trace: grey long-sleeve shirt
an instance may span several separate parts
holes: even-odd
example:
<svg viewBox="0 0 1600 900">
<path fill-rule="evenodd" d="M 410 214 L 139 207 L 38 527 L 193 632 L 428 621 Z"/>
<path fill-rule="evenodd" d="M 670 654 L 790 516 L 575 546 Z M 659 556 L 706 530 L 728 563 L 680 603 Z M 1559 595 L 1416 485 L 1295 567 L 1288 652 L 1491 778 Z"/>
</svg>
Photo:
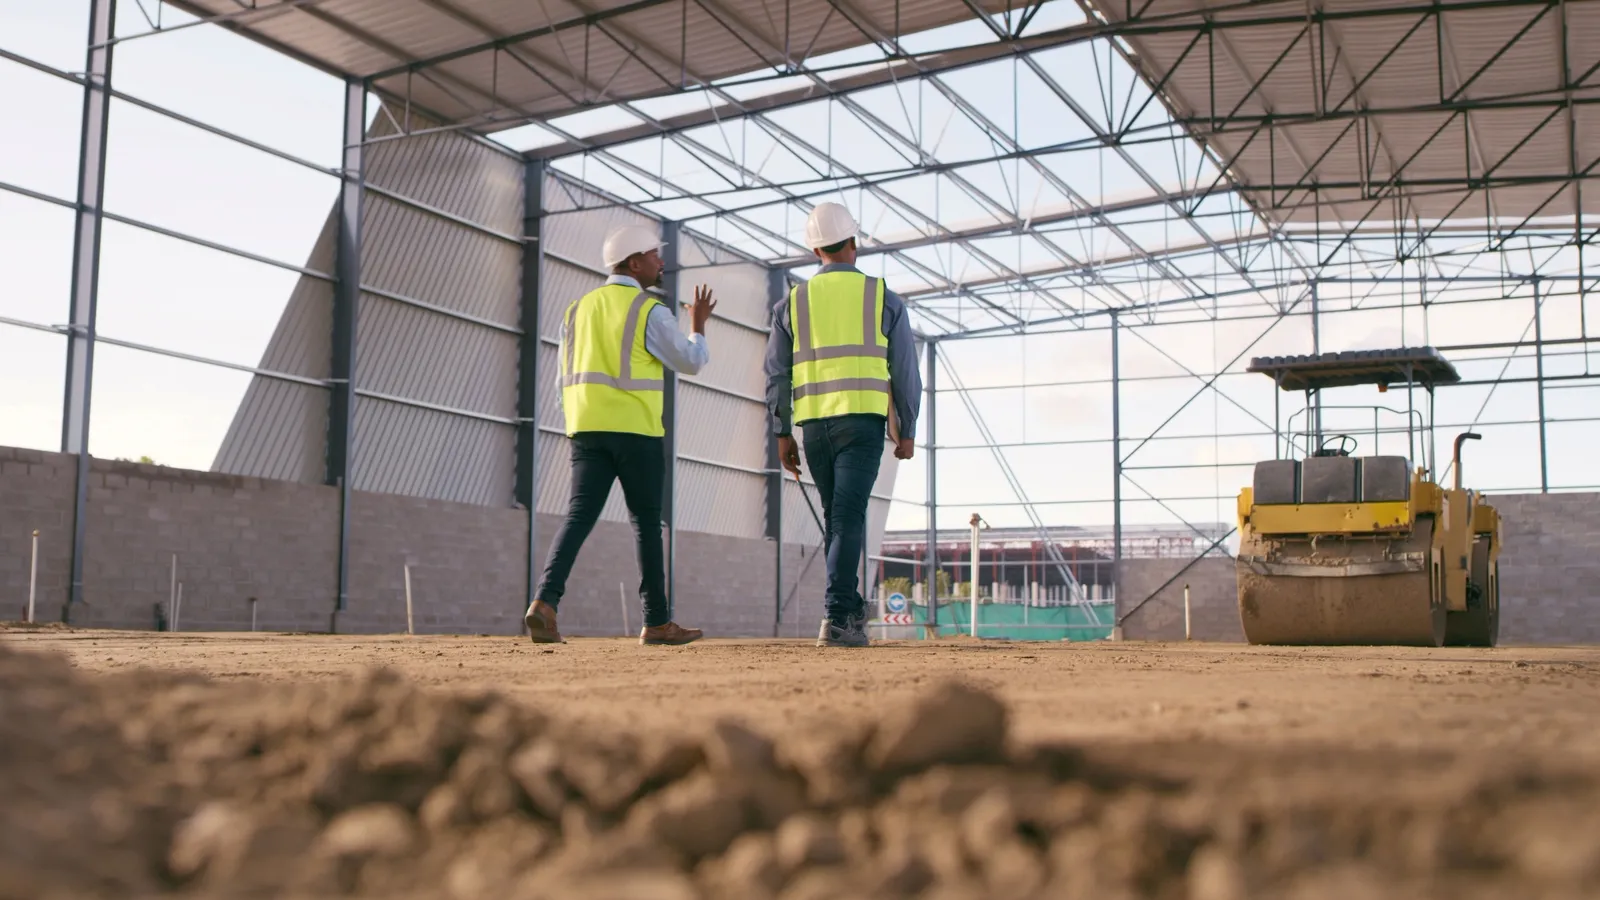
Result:
<svg viewBox="0 0 1600 900">
<path fill-rule="evenodd" d="M 698 334 L 684 335 L 671 306 L 672 299 L 665 299 L 661 305 L 652 308 L 646 319 L 645 349 L 666 367 L 676 372 L 689 375 L 696 375 L 709 360 L 709 349 L 704 337 Z M 641 289 L 638 280 L 626 275 L 612 274 L 606 281 L 607 285 L 624 285 L 637 290 Z M 557 397 L 564 403 L 559 367 L 557 374 Z"/>
<path fill-rule="evenodd" d="M 922 386 L 915 347 L 904 300 L 886 287 L 884 294 L 883 334 L 889 340 L 887 349 L 891 402 L 901 437 L 913 437 L 920 409 Z M 772 325 L 765 357 L 767 381 L 766 397 L 773 433 L 781 436 L 791 434 L 793 349 L 794 343 L 789 314 L 790 293 L 786 293 L 772 310 Z M 860 272 L 855 266 L 842 263 L 832 263 L 823 267 L 818 274 L 834 272 Z"/>
</svg>

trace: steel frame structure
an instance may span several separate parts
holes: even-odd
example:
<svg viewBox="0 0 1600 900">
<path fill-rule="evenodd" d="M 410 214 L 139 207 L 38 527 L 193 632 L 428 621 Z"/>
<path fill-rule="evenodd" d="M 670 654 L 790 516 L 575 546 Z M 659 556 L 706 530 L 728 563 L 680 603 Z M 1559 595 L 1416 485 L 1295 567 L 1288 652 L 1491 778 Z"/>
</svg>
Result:
<svg viewBox="0 0 1600 900">
<path fill-rule="evenodd" d="M 341 165 L 331 169 L 116 91 L 111 62 L 118 44 L 207 23 L 244 32 L 255 22 L 288 14 L 336 21 L 313 0 L 243 1 L 238 9 L 132 35 L 113 34 L 116 0 L 91 0 L 83 73 L 64 72 L 0 47 L 0 59 L 82 86 L 84 101 L 76 198 L 65 199 L 0 181 L 0 190 L 67 208 L 76 216 L 69 325 L 0 319 L 0 325 L 64 334 L 69 349 L 61 448 L 80 457 L 71 605 L 80 601 L 94 346 L 102 342 L 329 389 L 328 481 L 348 493 L 354 406 L 366 395 L 518 428 L 517 498 L 532 514 L 536 434 L 538 225 L 554 213 L 532 188 L 521 234 L 502 234 L 362 180 L 366 96 L 377 94 L 401 141 L 443 128 L 487 135 L 528 124 L 544 132 L 543 142 L 518 154 L 533 185 L 548 171 L 603 187 L 611 204 L 641 209 L 772 268 L 774 293 L 810 262 L 792 235 L 798 218 L 823 198 L 843 198 L 863 214 L 862 255 L 882 268 L 913 308 L 925 361 L 928 544 L 939 516 L 939 451 L 987 450 L 1005 470 L 1008 449 L 1103 443 L 1111 448 L 1111 497 L 1039 502 L 1013 477 L 1014 505 L 1042 528 L 1039 508 L 1110 502 L 1118 562 L 1126 503 L 1153 505 L 1186 525 L 1177 504 L 1228 497 L 1144 488 L 1142 471 L 1174 472 L 1184 465 L 1134 461 L 1144 448 L 1196 437 L 1172 432 L 1173 422 L 1203 398 L 1239 411 L 1262 427 L 1204 436 L 1242 438 L 1279 434 L 1222 383 L 1285 321 L 1306 319 L 1315 353 L 1329 317 L 1355 310 L 1421 317 L 1463 315 L 1515 300 L 1532 304 L 1527 329 L 1518 339 L 1441 344 L 1500 372 L 1464 381 L 1463 389 L 1532 384 L 1537 414 L 1540 447 L 1538 491 L 1595 485 L 1552 485 L 1547 425 L 1600 422 L 1600 417 L 1550 415 L 1550 392 L 1596 386 L 1587 313 L 1595 279 L 1586 258 L 1600 233 L 1589 208 L 1600 157 L 1584 126 L 1600 113 L 1600 60 L 1582 39 L 1600 4 L 1590 0 L 1396 0 L 1385 5 L 1248 0 L 1173 5 L 1141 0 L 1084 0 L 1073 16 L 1059 14 L 1070 0 L 1017 3 L 932 46 L 876 24 L 849 0 L 825 0 L 828 10 L 860 33 L 859 53 L 813 62 L 800 32 L 775 40 L 725 0 L 682 2 L 686 33 L 691 2 L 757 56 L 783 62 L 736 77 L 715 77 L 651 49 L 620 20 L 668 0 L 644 0 L 505 35 L 452 0 L 416 0 L 482 34 L 476 44 L 420 59 L 372 34 L 344 30 L 407 61 L 376 73 L 336 72 L 347 85 Z M 119 340 L 95 328 L 100 226 L 106 219 L 329 282 L 335 286 L 335 371 L 325 382 Z M 116 99 L 340 180 L 340 249 L 331 273 L 262 256 L 105 210 L 102 200 L 109 110 Z M 520 337 L 523 401 L 514 420 L 367 392 L 356 387 L 354 297 L 361 292 Z M 524 247 L 524 321 L 513 329 L 360 283 L 361 198 L 374 194 Z M 941 347 L 976 339 L 1096 334 L 1110 342 L 1109 378 L 967 387 Z M 1112 433 L 1104 440 L 998 441 L 971 397 L 984 390 L 1107 385 Z M 534 36 L 568 32 L 616 45 L 660 82 L 641 97 L 610 98 L 607 78 L 518 48 Z M 558 112 L 522 109 L 449 73 L 446 65 L 480 54 L 549 82 L 554 71 L 581 86 Z M 1145 336 L 1155 326 L 1201 324 L 1239 329 L 1249 342 L 1210 370 L 1185 364 Z M 1158 380 L 1194 388 L 1155 429 L 1124 434 L 1124 387 Z M 407 90 L 379 87 L 401 77 L 455 93 L 480 112 L 444 124 Z M 1514 17 L 1518 26 L 1470 61 L 1457 45 L 1462 23 L 1487 14 Z M 954 392 L 983 437 L 977 444 L 940 443 L 938 399 Z M 1529 90 L 1489 90 L 1531 50 L 1548 49 L 1554 77 Z M 1399 102 L 1371 99 L 1404 59 L 1429 61 L 1430 84 Z M 1303 53 L 1309 62 L 1310 103 L 1267 104 Z M 1124 372 L 1128 339 L 1171 363 L 1163 375 Z M 1552 337 L 1544 310 L 1557 301 L 1575 307 L 1577 324 Z M 1010 120 L 968 82 L 1010 85 Z M 1052 116 L 1071 122 L 1071 135 L 1045 139 L 1024 123 Z M 597 132 L 574 118 L 600 109 L 632 123 Z M 777 522 L 782 478 L 769 451 L 769 520 Z M 1080 175 L 1087 164 L 1118 173 L 1111 185 Z M 967 143 L 941 154 L 951 125 L 966 131 Z M 705 101 L 703 110 L 665 103 L 688 93 Z M 1380 50 L 1359 60 L 1348 49 L 1364 38 Z M 341 521 L 340 607 L 347 594 Z M 930 130 L 923 114 L 931 106 L 945 123 Z M 966 222 L 944 213 L 947 192 Z M 1532 374 L 1509 374 L 1524 359 Z"/>
</svg>

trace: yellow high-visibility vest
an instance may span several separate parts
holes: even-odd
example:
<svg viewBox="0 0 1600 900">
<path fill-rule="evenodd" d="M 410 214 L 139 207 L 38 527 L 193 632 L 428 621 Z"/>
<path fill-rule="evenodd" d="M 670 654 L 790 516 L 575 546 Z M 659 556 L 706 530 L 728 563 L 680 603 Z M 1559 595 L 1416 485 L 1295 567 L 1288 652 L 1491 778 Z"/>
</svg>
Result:
<svg viewBox="0 0 1600 900">
<path fill-rule="evenodd" d="M 622 432 L 658 437 L 665 434 L 662 420 L 664 375 L 663 364 L 647 351 L 645 343 L 647 316 L 661 302 L 644 291 L 624 285 L 607 285 L 586 294 L 568 307 L 564 317 L 560 349 L 563 405 L 567 435 L 589 431 Z"/>
<path fill-rule="evenodd" d="M 850 414 L 889 414 L 889 374 L 887 358 L 887 338 L 883 335 L 884 291 L 883 280 L 856 272 L 838 271 L 819 274 L 792 290 L 790 300 L 790 323 L 794 341 L 792 378 L 793 394 L 793 420 L 797 424 L 812 420 Z"/>
</svg>

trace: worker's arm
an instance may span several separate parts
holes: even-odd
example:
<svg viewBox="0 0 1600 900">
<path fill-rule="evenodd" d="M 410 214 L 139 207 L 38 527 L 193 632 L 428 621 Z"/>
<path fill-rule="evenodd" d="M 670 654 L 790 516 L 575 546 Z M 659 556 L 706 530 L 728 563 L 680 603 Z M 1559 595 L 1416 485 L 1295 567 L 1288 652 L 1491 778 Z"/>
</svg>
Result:
<svg viewBox="0 0 1600 900">
<path fill-rule="evenodd" d="M 696 375 L 709 361 L 709 350 L 703 332 L 704 322 L 693 334 L 685 336 L 680 329 L 677 319 L 665 304 L 653 307 L 647 320 L 645 342 L 647 351 L 669 369 L 686 375 Z"/>
<path fill-rule="evenodd" d="M 798 476 L 799 466 L 798 447 L 792 435 L 792 391 L 793 339 L 789 321 L 790 293 L 785 293 L 782 299 L 773 307 L 769 337 L 765 358 L 765 371 L 767 379 L 766 395 L 771 433 L 778 437 L 780 461 L 784 468 Z"/>
<path fill-rule="evenodd" d="M 914 339 L 911 330 L 907 308 L 902 298 L 886 288 L 884 302 L 883 332 L 888 341 L 888 359 L 891 400 L 896 418 L 896 426 L 900 438 L 896 450 L 896 458 L 909 459 L 912 455 L 922 392 L 922 384 Z"/>
</svg>

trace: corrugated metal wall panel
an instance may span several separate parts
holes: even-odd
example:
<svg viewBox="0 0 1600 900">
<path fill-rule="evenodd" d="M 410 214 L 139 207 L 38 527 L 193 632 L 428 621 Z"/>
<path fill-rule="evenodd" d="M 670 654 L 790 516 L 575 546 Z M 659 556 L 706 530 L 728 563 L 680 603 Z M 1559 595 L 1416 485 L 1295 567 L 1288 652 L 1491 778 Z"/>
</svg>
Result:
<svg viewBox="0 0 1600 900">
<path fill-rule="evenodd" d="M 748 538 L 759 538 L 764 531 L 764 512 L 766 481 L 761 477 L 681 459 L 678 466 L 678 526 L 680 530 L 701 532 Z"/>
<path fill-rule="evenodd" d="M 367 390 L 508 419 L 516 417 L 516 391 L 515 376 L 520 342 L 518 337 L 365 293 L 361 297 L 359 330 L 363 338 L 358 348 L 357 376 L 359 387 Z"/>
<path fill-rule="evenodd" d="M 769 327 L 770 311 L 768 272 L 767 267 L 751 263 L 729 263 L 711 265 L 722 260 L 713 258 L 701 242 L 691 235 L 684 240 L 680 249 L 679 262 L 685 269 L 682 276 L 688 288 L 684 297 L 692 299 L 692 286 L 702 283 L 709 285 L 716 294 L 718 305 L 717 314 L 762 331 Z"/>
<path fill-rule="evenodd" d="M 351 485 L 357 490 L 370 491 L 501 507 L 511 505 L 514 467 L 514 430 L 511 426 L 365 397 L 357 405 L 354 458 L 358 462 Z"/>
<path fill-rule="evenodd" d="M 369 192 L 365 197 L 362 284 L 513 328 L 519 324 L 521 246 Z"/>
<path fill-rule="evenodd" d="M 329 395 L 327 389 L 276 379 L 258 377 L 253 379 L 247 388 L 238 413 L 221 445 L 212 471 L 313 484 L 322 483 L 325 471 L 324 455 Z"/>
<path fill-rule="evenodd" d="M 315 484 L 323 481 L 325 470 L 325 444 L 329 395 L 325 389 L 255 376 L 247 388 L 212 465 L 213 471 Z M 332 283 L 323 279 L 303 275 L 297 282 L 264 353 L 259 368 L 321 380 L 331 375 Z M 331 214 L 313 248 L 307 267 L 320 271 L 330 271 L 335 240 L 334 223 Z"/>
<path fill-rule="evenodd" d="M 765 406 L 682 382 L 679 389 L 679 421 L 682 425 L 678 451 L 682 456 L 696 457 L 758 470 L 764 469 L 766 461 L 766 443 L 764 438 Z M 762 481 L 764 475 L 744 475 Z"/>
<path fill-rule="evenodd" d="M 517 336 L 365 293 L 361 296 L 356 381 L 358 389 L 510 419 L 515 416 Z M 368 191 L 364 202 L 363 285 L 514 327 L 519 323 L 521 253 L 518 245 L 416 207 Z M 352 483 L 358 489 L 499 506 L 511 503 L 515 430 L 509 426 L 362 396 L 357 403 Z M 365 174 L 370 182 L 495 230 L 521 234 L 521 165 L 462 134 L 439 134 L 370 145 Z M 221 471 L 320 482 L 324 465 L 328 396 L 323 389 L 286 391 L 258 376 L 247 393 L 214 466 Z M 320 279 L 302 278 L 263 357 L 262 367 L 326 379 L 331 365 L 331 285 Z M 336 229 L 331 215 L 311 255 L 310 267 L 331 272 Z M 394 130 L 381 113 L 368 136 L 381 136 Z"/>
<path fill-rule="evenodd" d="M 361 298 L 356 379 L 358 389 L 510 419 L 515 417 L 517 336 L 364 293 Z M 369 190 L 363 201 L 362 284 L 516 328 L 519 320 L 521 251 L 519 245 Z M 511 504 L 516 434 L 511 426 L 363 397 L 357 403 L 354 485 L 360 489 L 496 506 Z M 440 133 L 372 144 L 365 159 L 367 182 L 494 230 L 519 236 L 522 216 L 521 166 L 513 159 L 461 134 Z M 381 114 L 374 120 L 373 135 L 393 132 L 389 118 Z"/>
<path fill-rule="evenodd" d="M 710 362 L 694 378 L 699 381 L 734 392 L 764 407 L 766 382 L 764 364 L 767 336 L 740 327 L 714 321 L 708 324 L 707 335 L 710 352 Z"/>
<path fill-rule="evenodd" d="M 505 202 L 506 197 L 521 195 L 522 167 L 514 158 L 483 143 L 447 133 L 435 133 L 373 144 L 367 149 L 368 182 L 504 233 L 521 236 L 523 211 L 520 202 L 513 206 Z"/>
</svg>

